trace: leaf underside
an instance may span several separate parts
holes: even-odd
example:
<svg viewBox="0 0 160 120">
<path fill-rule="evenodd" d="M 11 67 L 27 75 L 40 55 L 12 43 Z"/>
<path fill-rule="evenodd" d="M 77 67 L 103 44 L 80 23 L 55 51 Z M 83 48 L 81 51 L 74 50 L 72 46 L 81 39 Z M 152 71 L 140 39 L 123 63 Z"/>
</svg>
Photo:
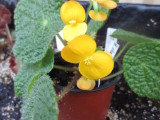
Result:
<svg viewBox="0 0 160 120">
<path fill-rule="evenodd" d="M 13 51 L 16 56 L 20 60 L 26 63 L 34 63 L 39 61 L 44 57 L 46 53 L 49 48 L 51 42 L 56 34 L 63 28 L 63 24 L 60 17 L 59 10 L 60 6 L 63 2 L 63 0 L 20 0 L 16 7 L 14 19 L 15 19 L 16 33 L 16 42 L 14 46 Z"/>
<path fill-rule="evenodd" d="M 123 65 L 124 75 L 125 79 L 132 90 L 138 94 L 139 96 L 152 98 L 155 99 L 160 99 L 160 58 L 160 43 L 158 42 L 148 42 L 146 43 L 141 43 L 134 46 L 130 49 L 128 51 L 125 55 L 123 61 Z"/>
<path fill-rule="evenodd" d="M 106 22 L 100 22 L 92 20 L 90 20 L 88 24 L 87 34 L 91 35 L 94 39 L 95 38 L 98 31 L 104 24 Z"/>
<path fill-rule="evenodd" d="M 44 76 L 41 76 L 35 81 L 33 87 L 32 85 L 31 91 L 28 97 L 24 100 L 24 104 L 22 106 L 22 120 L 58 120 L 58 114 L 59 112 L 56 99 L 56 95 L 55 91 L 53 87 L 53 81 L 46 75 L 42 75 Z"/>
<path fill-rule="evenodd" d="M 145 36 L 141 35 L 131 32 L 120 29 L 117 29 L 112 35 L 112 37 L 119 38 L 117 39 L 123 40 L 127 42 L 129 42 L 133 44 L 141 43 L 145 42 L 149 42 L 160 41 L 159 39 L 150 38 Z"/>
</svg>

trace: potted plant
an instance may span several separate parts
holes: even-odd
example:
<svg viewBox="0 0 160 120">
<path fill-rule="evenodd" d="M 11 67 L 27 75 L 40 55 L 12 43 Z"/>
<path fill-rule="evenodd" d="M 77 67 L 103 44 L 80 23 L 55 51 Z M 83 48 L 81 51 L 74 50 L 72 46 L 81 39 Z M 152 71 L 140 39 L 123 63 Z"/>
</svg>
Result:
<svg viewBox="0 0 160 120">
<path fill-rule="evenodd" d="M 102 0 L 92 1 L 88 8 L 86 18 L 83 7 L 78 2 L 72 1 L 66 2 L 57 0 L 53 1 L 48 0 L 44 1 L 40 0 L 29 1 L 21 0 L 18 4 L 15 13 L 16 37 L 16 43 L 13 49 L 14 53 L 20 62 L 20 68 L 15 81 L 15 92 L 17 96 L 23 97 L 22 115 L 22 119 L 43 119 L 54 119 L 52 120 L 58 119 L 58 110 L 57 101 L 59 101 L 60 114 L 59 119 L 93 119 L 105 119 L 106 112 L 109 105 L 110 104 L 104 105 L 105 101 L 109 104 L 114 87 L 114 83 L 119 77 L 110 81 L 106 81 L 124 73 L 125 78 L 132 90 L 134 90 L 139 96 L 146 96 L 159 99 L 159 81 L 158 70 L 160 63 L 159 52 L 160 44 L 158 40 L 146 37 L 122 30 L 116 30 L 111 36 L 128 41 L 113 60 L 112 56 L 107 52 L 105 52 L 101 49 L 96 49 L 96 44 L 93 38 L 95 37 L 97 32 L 104 24 L 104 22 L 110 14 L 110 9 L 116 7 L 116 3 L 112 1 L 107 2 Z M 57 98 L 53 86 L 53 82 L 47 74 L 54 68 L 74 72 L 74 77 L 73 79 L 59 96 Z M 67 67 L 54 65 L 54 56 L 53 49 L 50 44 L 56 34 L 65 46 L 61 52 L 61 55 L 64 60 L 72 63 L 76 63 L 75 67 L 69 68 Z M 97 79 L 106 80 L 105 84 L 112 84 L 109 89 L 96 92 L 68 93 L 72 87 L 76 83 L 79 88 L 83 90 L 93 90 Z M 118 69 L 119 71 L 110 75 L 114 67 L 114 63 L 118 58 L 126 49 L 130 44 L 134 45 L 126 54 L 123 60 L 123 70 Z M 97 99 L 93 99 L 98 96 L 102 102 L 102 98 L 104 98 L 103 102 L 97 107 L 93 106 L 97 103 Z M 70 42 L 66 43 L 58 33 L 63 28 L 63 37 Z M 83 106 L 87 98 L 91 104 L 92 100 L 93 105 L 90 104 Z M 87 108 L 91 109 L 89 118 L 85 113 L 88 112 Z M 92 19 L 87 26 L 88 17 L 88 13 Z M 73 113 L 75 109 L 80 110 L 77 114 Z M 72 103 L 74 109 L 67 108 Z M 84 107 L 82 108 L 75 107 L 79 104 Z M 64 113 L 69 112 L 72 116 Z M 93 117 L 94 113 L 98 118 Z M 79 67 L 77 69 L 77 63 L 79 63 Z M 103 7 L 107 7 L 109 9 L 104 9 Z M 91 10 L 92 6 L 95 11 Z M 105 96 L 101 95 L 106 92 Z M 61 15 L 60 17 L 59 11 L 61 11 Z M 105 100 L 108 96 L 109 100 Z M 152 57 L 155 60 L 151 61 Z M 79 97 L 74 95 L 79 94 Z M 66 98 L 71 95 L 71 98 Z M 90 95 L 92 98 L 88 99 Z M 86 31 L 88 35 L 85 35 Z M 101 112 L 103 108 L 104 112 Z"/>
</svg>

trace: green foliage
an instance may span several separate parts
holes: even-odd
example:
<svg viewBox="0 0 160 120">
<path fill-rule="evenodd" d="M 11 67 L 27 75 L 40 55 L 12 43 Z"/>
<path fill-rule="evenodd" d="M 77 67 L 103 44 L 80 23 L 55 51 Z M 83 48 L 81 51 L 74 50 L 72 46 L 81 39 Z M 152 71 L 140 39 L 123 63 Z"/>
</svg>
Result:
<svg viewBox="0 0 160 120">
<path fill-rule="evenodd" d="M 24 104 L 22 106 L 22 120 L 58 120 L 58 113 L 59 113 L 56 99 L 56 95 L 55 91 L 53 87 L 53 81 L 46 75 L 42 75 L 44 76 L 41 76 L 36 80 L 32 86 L 31 91 L 27 99 L 24 99 Z"/>
<path fill-rule="evenodd" d="M 146 42 L 159 41 L 159 39 L 156 39 L 143 36 L 135 33 L 126 31 L 121 29 L 117 29 L 112 35 L 112 37 L 119 38 L 117 39 L 123 40 L 127 42 L 129 42 L 133 44 L 141 43 Z"/>
<path fill-rule="evenodd" d="M 51 42 L 56 34 L 63 28 L 63 24 L 60 17 L 59 10 L 61 4 L 62 4 L 64 0 L 20 0 L 20 1 L 16 7 L 14 19 L 15 19 L 16 31 L 16 42 L 14 46 L 13 51 L 17 58 L 22 61 L 26 63 L 34 63 L 40 61 L 45 55 L 49 47 Z"/>
<path fill-rule="evenodd" d="M 50 48 L 47 53 L 47 55 L 42 59 L 43 60 L 36 63 L 24 64 L 20 69 L 16 77 L 15 83 L 14 87 L 16 95 L 19 96 L 26 95 L 28 90 L 29 90 L 29 85 L 30 87 L 31 81 L 32 81 L 37 78 L 40 74 L 47 73 L 51 71 L 53 67 L 54 61 L 53 49 Z"/>
<path fill-rule="evenodd" d="M 114 0 L 115 2 L 119 2 L 119 0 Z"/>
<path fill-rule="evenodd" d="M 100 22 L 92 20 L 90 20 L 88 24 L 87 34 L 91 35 L 94 39 L 95 38 L 98 31 L 104 24 L 106 22 Z"/>
<path fill-rule="evenodd" d="M 160 99 L 160 58 L 160 43 L 158 42 L 147 42 L 145 43 L 141 43 L 134 46 L 130 49 L 128 51 L 125 55 L 123 61 L 123 67 L 124 75 L 125 79 L 132 90 L 136 92 L 139 96 L 147 97 L 155 99 Z"/>
</svg>

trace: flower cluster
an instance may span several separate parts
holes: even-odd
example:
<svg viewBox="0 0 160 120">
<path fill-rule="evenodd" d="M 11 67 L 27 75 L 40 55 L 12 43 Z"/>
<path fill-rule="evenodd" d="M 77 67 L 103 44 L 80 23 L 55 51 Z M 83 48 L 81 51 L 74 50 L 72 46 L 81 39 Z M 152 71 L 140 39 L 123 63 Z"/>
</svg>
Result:
<svg viewBox="0 0 160 120">
<path fill-rule="evenodd" d="M 92 90 L 95 86 L 95 81 L 100 79 L 108 75 L 112 72 L 114 66 L 114 62 L 111 55 L 108 52 L 104 51 L 96 51 L 97 46 L 95 40 L 90 36 L 86 34 L 87 29 L 87 25 L 86 22 L 84 22 L 86 18 L 86 14 L 84 9 L 82 5 L 79 3 L 75 1 L 66 1 L 62 6 L 60 10 L 61 20 L 65 23 L 65 27 L 63 29 L 63 36 L 66 41 L 67 41 L 67 45 L 62 49 L 61 54 L 62 57 L 65 61 L 76 64 L 79 64 L 79 68 L 78 66 L 79 71 L 82 76 L 77 82 L 78 89 L 79 88 L 83 90 Z M 117 5 L 116 3 L 110 0 L 92 0 L 92 2 L 94 10 L 90 10 L 89 12 L 89 16 L 94 20 L 103 21 L 101 20 L 106 20 L 107 16 L 105 12 L 100 10 L 99 9 L 99 5 L 106 8 L 111 9 L 115 8 Z"/>
</svg>

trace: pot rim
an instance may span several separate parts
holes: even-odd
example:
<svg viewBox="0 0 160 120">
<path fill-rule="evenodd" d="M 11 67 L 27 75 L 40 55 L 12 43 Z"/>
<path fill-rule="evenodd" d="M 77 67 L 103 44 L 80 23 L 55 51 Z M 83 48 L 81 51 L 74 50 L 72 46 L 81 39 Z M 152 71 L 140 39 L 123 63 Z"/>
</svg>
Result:
<svg viewBox="0 0 160 120">
<path fill-rule="evenodd" d="M 102 85 L 100 87 L 96 87 L 96 88 L 90 91 L 82 90 L 79 89 L 74 87 L 70 89 L 71 92 L 76 93 L 90 93 L 100 91 L 108 88 L 115 85 L 121 78 L 122 76 L 122 74 L 112 79 L 106 80 L 106 82 Z M 60 90 L 62 90 L 66 87 L 62 86 L 59 85 L 55 84 L 54 84 L 54 87 Z M 119 72 L 122 68 L 122 65 L 118 62 L 116 62 L 118 66 L 118 70 Z"/>
</svg>

